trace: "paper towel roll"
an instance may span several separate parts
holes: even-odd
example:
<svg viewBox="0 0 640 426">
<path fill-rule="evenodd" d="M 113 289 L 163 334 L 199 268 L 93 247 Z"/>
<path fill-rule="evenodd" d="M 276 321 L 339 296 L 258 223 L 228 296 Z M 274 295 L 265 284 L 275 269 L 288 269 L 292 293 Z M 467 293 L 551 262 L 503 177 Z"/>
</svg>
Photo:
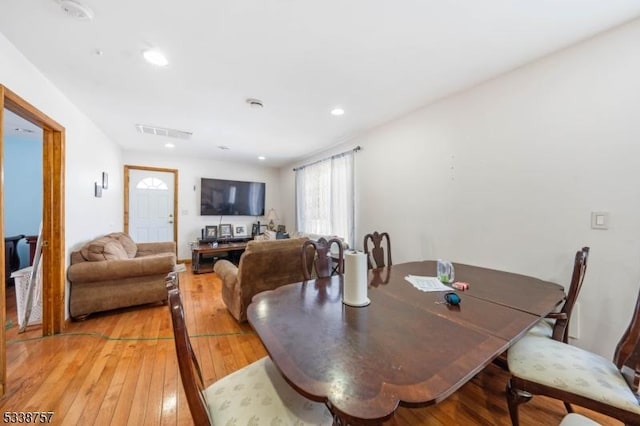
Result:
<svg viewBox="0 0 640 426">
<path fill-rule="evenodd" d="M 345 254 L 345 268 L 343 284 L 343 303 L 352 306 L 358 307 L 367 305 L 371 302 L 367 296 L 367 258 L 365 254 L 361 252 L 350 251 Z"/>
</svg>

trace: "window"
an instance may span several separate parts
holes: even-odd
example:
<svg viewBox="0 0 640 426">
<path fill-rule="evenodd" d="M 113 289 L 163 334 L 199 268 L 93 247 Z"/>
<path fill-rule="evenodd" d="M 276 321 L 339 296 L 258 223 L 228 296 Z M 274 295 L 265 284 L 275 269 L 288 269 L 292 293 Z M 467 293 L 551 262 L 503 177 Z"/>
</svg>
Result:
<svg viewBox="0 0 640 426">
<path fill-rule="evenodd" d="M 148 177 L 143 179 L 136 185 L 136 189 L 142 189 L 163 190 L 168 190 L 167 184 L 161 180 L 156 178 Z"/>
<path fill-rule="evenodd" d="M 296 169 L 296 224 L 298 232 L 326 235 L 336 235 L 345 239 L 350 247 L 354 247 L 354 184 L 353 171 L 354 153 L 350 152 L 342 154 Z"/>
</svg>

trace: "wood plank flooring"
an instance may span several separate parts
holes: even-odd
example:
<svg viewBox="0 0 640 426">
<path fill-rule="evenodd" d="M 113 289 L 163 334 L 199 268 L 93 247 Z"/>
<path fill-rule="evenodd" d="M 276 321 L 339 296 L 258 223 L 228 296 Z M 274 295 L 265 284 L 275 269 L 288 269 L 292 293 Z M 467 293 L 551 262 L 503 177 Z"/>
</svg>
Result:
<svg viewBox="0 0 640 426">
<path fill-rule="evenodd" d="M 53 411 L 52 425 L 191 425 L 192 421 L 179 378 L 169 313 L 166 305 L 146 306 L 91 316 L 83 322 L 73 322 L 62 335 L 43 338 L 38 326 L 30 326 L 26 333 L 18 334 L 14 294 L 11 287 L 8 292 L 7 317 L 12 323 L 7 330 L 7 393 L 0 401 L 0 412 L 15 411 Z M 221 282 L 215 274 L 194 275 L 189 271 L 181 274 L 181 286 L 190 334 L 201 365 L 206 383 L 210 383 L 266 355 L 265 349 L 248 324 L 239 325 L 227 311 L 220 297 Z M 447 400 L 435 406 L 418 409 L 401 408 L 389 425 L 510 425 L 504 394 L 508 374 L 492 364 Z M 522 425 L 557 425 L 564 414 L 564 406 L 557 401 L 541 397 L 536 397 L 520 409 Z M 618 425 L 622 423 L 577 407 L 582 413 L 604 425 Z"/>
</svg>

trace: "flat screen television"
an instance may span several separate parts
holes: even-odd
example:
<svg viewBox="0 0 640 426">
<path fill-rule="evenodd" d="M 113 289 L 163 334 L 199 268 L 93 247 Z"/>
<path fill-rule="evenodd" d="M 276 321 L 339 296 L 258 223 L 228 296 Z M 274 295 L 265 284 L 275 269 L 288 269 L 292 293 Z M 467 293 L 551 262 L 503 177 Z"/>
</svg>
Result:
<svg viewBox="0 0 640 426">
<path fill-rule="evenodd" d="M 265 183 L 261 182 L 250 182 L 205 178 L 201 178 L 201 215 L 219 215 L 223 216 L 230 215 L 263 216 L 265 208 Z"/>
</svg>

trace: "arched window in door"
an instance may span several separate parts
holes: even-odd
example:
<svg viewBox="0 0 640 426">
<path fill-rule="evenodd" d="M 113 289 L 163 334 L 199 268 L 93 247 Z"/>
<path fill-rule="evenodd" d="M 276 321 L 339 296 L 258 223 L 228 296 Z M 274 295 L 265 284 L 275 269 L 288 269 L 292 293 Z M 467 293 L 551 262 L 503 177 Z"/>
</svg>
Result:
<svg viewBox="0 0 640 426">
<path fill-rule="evenodd" d="M 136 186 L 136 189 L 141 189 L 162 190 L 168 190 L 168 187 L 166 183 L 159 179 L 154 177 L 143 178 Z"/>
</svg>

